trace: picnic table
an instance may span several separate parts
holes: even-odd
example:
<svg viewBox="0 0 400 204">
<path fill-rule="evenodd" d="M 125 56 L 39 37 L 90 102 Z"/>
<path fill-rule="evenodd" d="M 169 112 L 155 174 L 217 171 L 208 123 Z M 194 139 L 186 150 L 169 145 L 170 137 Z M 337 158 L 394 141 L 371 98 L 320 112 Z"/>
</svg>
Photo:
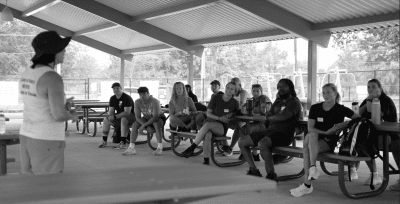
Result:
<svg viewBox="0 0 400 204">
<path fill-rule="evenodd" d="M 69 203 L 73 204 L 78 203 L 145 203 L 153 201 L 155 203 L 173 203 L 175 199 L 190 198 L 203 198 L 239 192 L 265 190 L 276 188 L 276 183 L 268 180 L 253 177 L 234 171 L 228 171 L 213 167 L 192 164 L 186 165 L 156 166 L 96 171 L 88 173 L 68 173 L 41 175 L 12 175 L 0 178 L 2 186 L 2 192 L 0 196 L 1 203 L 5 204 L 10 203 L 38 203 L 42 204 L 51 203 Z"/>
<path fill-rule="evenodd" d="M 399 174 L 399 170 L 395 170 L 393 166 L 389 162 L 389 147 L 388 140 L 389 134 L 400 134 L 400 123 L 394 122 L 383 122 L 379 125 L 374 125 L 380 137 L 383 137 L 383 150 L 381 150 L 383 153 L 381 158 L 383 162 L 383 177 L 381 186 L 376 191 L 366 192 L 351 194 L 347 191 L 344 185 L 345 181 L 341 181 L 342 177 L 339 177 L 339 181 L 340 187 L 342 191 L 347 197 L 352 198 L 359 198 L 375 196 L 380 194 L 384 192 L 389 182 L 389 174 Z M 304 118 L 304 119 L 299 121 L 299 125 L 304 127 L 306 135 L 307 129 L 308 118 Z"/>
<path fill-rule="evenodd" d="M 7 174 L 7 150 L 6 152 L 7 145 L 19 144 L 19 126 L 18 128 L 13 126 L 7 126 L 6 129 L 6 133 L 4 134 L 0 134 L 0 175 L 4 175 Z"/>
<path fill-rule="evenodd" d="M 108 115 L 109 103 L 110 102 L 86 102 L 82 103 L 75 103 L 75 106 L 79 106 L 82 108 L 83 112 L 83 116 L 84 122 L 82 132 L 79 133 L 84 134 L 86 129 L 88 135 L 93 137 L 95 136 L 95 132 L 92 134 L 90 134 L 89 129 L 89 124 L 91 117 L 90 119 L 89 111 L 92 113 L 98 113 L 96 119 L 99 117 L 104 117 Z M 100 108 L 104 108 L 104 111 L 103 111 L 97 112 L 99 111 L 94 109 L 102 109 Z"/>
</svg>

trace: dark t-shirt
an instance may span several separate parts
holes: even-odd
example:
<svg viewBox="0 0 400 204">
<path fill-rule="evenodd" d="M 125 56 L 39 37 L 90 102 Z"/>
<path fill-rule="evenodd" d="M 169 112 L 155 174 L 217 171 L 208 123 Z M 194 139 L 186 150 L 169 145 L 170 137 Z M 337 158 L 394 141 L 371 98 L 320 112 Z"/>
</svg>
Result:
<svg viewBox="0 0 400 204">
<path fill-rule="evenodd" d="M 284 102 L 284 101 L 280 99 L 276 99 L 274 103 L 272 104 L 271 108 L 267 114 L 267 116 L 275 116 L 280 118 L 280 122 L 269 122 L 269 124 L 267 124 L 269 130 L 276 130 L 281 131 L 286 134 L 287 137 L 292 137 L 294 132 L 294 129 L 298 121 L 300 116 L 301 106 L 299 99 L 295 97 L 293 97 Z"/>
<path fill-rule="evenodd" d="M 394 104 L 394 103 L 391 98 L 386 95 L 385 93 L 382 93 L 379 98 L 381 106 L 381 110 L 383 113 L 382 120 L 388 122 L 397 122 L 397 112 L 396 107 Z M 362 116 L 368 119 L 372 118 L 371 117 L 371 112 L 365 111 Z M 360 107 L 366 105 L 366 99 L 361 103 Z"/>
<path fill-rule="evenodd" d="M 194 94 L 192 94 L 194 93 L 190 91 L 189 93 L 188 91 L 188 95 L 193 101 L 194 102 L 198 102 L 197 96 Z"/>
<path fill-rule="evenodd" d="M 215 95 L 223 95 L 225 93 L 221 91 L 220 91 L 216 94 L 213 93 L 211 96 L 211 98 Z"/>
<path fill-rule="evenodd" d="M 343 105 L 337 103 L 328 111 L 323 110 L 322 101 L 321 103 L 315 104 L 311 106 L 309 115 L 309 119 L 314 119 L 315 123 L 314 127 L 322 131 L 326 131 L 333 127 L 336 124 L 341 123 L 344 121 L 345 117 L 351 118 L 354 114 L 354 112 L 349 108 L 348 108 Z M 330 146 L 332 151 L 333 151 L 339 139 L 339 135 L 322 135 L 318 138 L 325 140 Z"/>
<path fill-rule="evenodd" d="M 212 114 L 213 114 L 219 117 L 226 115 L 230 113 L 236 113 L 239 109 L 239 104 L 237 100 L 232 97 L 233 98 L 230 98 L 228 102 L 225 102 L 223 99 L 223 95 L 218 95 L 215 95 L 211 100 L 207 108 L 212 110 Z M 216 120 L 210 119 L 212 118 L 207 118 L 208 123 L 209 122 L 214 121 Z M 223 123 L 224 126 L 227 126 L 227 124 Z"/>
<path fill-rule="evenodd" d="M 131 114 L 134 114 L 134 103 L 132 98 L 128 95 L 124 93 L 122 93 L 121 97 L 118 99 L 115 95 L 111 97 L 109 102 L 109 106 L 114 108 L 118 114 L 122 112 L 124 112 L 124 108 L 127 107 L 132 107 L 131 112 Z"/>
</svg>

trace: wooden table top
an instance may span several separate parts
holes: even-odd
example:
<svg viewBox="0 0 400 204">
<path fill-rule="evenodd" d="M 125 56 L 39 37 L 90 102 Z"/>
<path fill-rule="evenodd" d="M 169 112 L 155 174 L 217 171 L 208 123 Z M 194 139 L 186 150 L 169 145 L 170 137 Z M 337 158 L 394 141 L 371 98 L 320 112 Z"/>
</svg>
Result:
<svg viewBox="0 0 400 204">
<path fill-rule="evenodd" d="M 225 169 L 193 164 L 191 165 L 146 167 L 123 169 L 104 171 L 97 171 L 89 173 L 69 173 L 42 175 L 9 175 L 0 178 L 0 197 L 1 203 L 71 203 L 122 203 L 141 202 L 194 197 L 205 197 L 245 191 L 252 191 L 270 189 L 276 188 L 276 183 L 265 179 L 248 176 L 243 173 L 232 171 Z"/>
<path fill-rule="evenodd" d="M 379 125 L 375 125 L 376 130 L 384 132 L 388 132 L 400 134 L 400 123 L 394 122 L 381 122 L 381 124 Z M 309 118 L 304 118 L 303 120 L 299 120 L 299 124 L 302 125 L 307 125 L 308 119 Z"/>
<path fill-rule="evenodd" d="M 6 124 L 6 133 L 4 134 L 0 134 L 0 140 L 12 140 L 19 139 L 19 137 L 20 125 L 16 126 L 10 126 Z"/>
<path fill-rule="evenodd" d="M 96 107 L 100 108 L 109 107 L 109 102 L 91 102 L 87 103 L 75 103 L 75 106 L 81 106 L 83 108 L 98 108 Z"/>
<path fill-rule="evenodd" d="M 242 115 L 244 116 L 235 116 L 235 118 L 246 121 L 264 121 L 266 120 L 266 116 L 259 115 L 255 116 L 248 116 Z"/>
</svg>

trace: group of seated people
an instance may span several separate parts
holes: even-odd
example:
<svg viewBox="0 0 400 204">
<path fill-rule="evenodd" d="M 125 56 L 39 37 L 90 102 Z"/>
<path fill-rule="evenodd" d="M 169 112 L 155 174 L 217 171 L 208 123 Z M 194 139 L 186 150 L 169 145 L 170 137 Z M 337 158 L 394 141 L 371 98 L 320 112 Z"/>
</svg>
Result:
<svg viewBox="0 0 400 204">
<path fill-rule="evenodd" d="M 219 90 L 221 85 L 219 81 L 215 80 L 211 82 L 212 97 L 207 107 L 205 123 L 199 126 L 192 116 L 197 112 L 196 106 L 197 98 L 191 91 L 191 87 L 187 87 L 179 81 L 174 84 L 169 104 L 170 128 L 179 131 L 189 131 L 197 127 L 198 131 L 192 145 L 182 152 L 182 156 L 188 158 L 192 156 L 196 147 L 203 141 L 203 150 L 204 164 L 208 165 L 212 146 L 211 141 L 212 137 L 225 136 L 229 128 L 234 130 L 231 143 L 224 142 L 222 149 L 225 156 L 232 156 L 232 150 L 237 143 L 241 151 L 240 159 L 245 160 L 249 166 L 248 175 L 262 177 L 260 170 L 256 166 L 255 161 L 261 161 L 254 147 L 258 147 L 261 157 L 265 161 L 266 179 L 276 180 L 272 150 L 276 146 L 289 146 L 293 141 L 296 125 L 301 115 L 302 107 L 295 90 L 293 82 L 289 79 L 283 78 L 277 84 L 277 97 L 271 106 L 271 101 L 263 92 L 262 87 L 258 84 L 252 85 L 252 97 L 254 104 L 253 114 L 258 114 L 267 116 L 265 122 L 253 122 L 250 127 L 251 133 L 247 135 L 243 129 L 244 123 L 235 119 L 235 115 L 246 114 L 245 104 L 250 95 L 247 91 L 243 89 L 239 78 L 233 78 L 225 87 L 225 93 Z M 354 119 L 360 117 L 371 118 L 371 102 L 373 98 L 379 98 L 381 105 L 381 115 L 383 121 L 394 122 L 398 121 L 396 108 L 391 98 L 384 93 L 380 80 L 373 79 L 368 82 L 368 97 L 360 104 L 359 114 L 339 103 L 341 99 L 336 86 L 330 82 L 322 87 L 323 102 L 312 105 L 308 117 L 308 132 L 304 139 L 303 149 L 305 174 L 303 183 L 290 191 L 293 196 L 298 197 L 312 192 L 311 180 L 317 180 L 320 175 L 316 166 L 317 155 L 322 152 L 333 152 L 338 144 L 339 134 L 347 124 L 344 118 Z M 161 109 L 159 101 L 150 95 L 147 87 L 139 87 L 138 92 L 140 98 L 133 102 L 132 98 L 123 92 L 119 83 L 114 83 L 112 87 L 115 95 L 110 98 L 109 116 L 103 120 L 103 141 L 99 144 L 100 148 L 107 146 L 107 138 L 111 125 L 121 126 L 121 143 L 114 148 L 119 149 L 126 149 L 121 155 L 136 155 L 135 144 L 139 131 L 149 127 L 155 129 L 158 146 L 153 153 L 157 155 L 162 155 L 162 133 L 166 118 Z M 390 148 L 398 168 L 400 159 L 400 135 L 390 135 L 391 139 Z M 373 185 L 379 185 L 382 181 L 376 169 L 375 160 L 366 162 L 371 172 L 370 178 L 364 183 L 368 186 L 372 176 Z M 350 173 L 351 179 L 358 179 L 356 167 L 352 165 Z M 128 146 L 126 140 L 129 126 L 133 126 Z M 399 179 L 390 189 L 400 191 Z"/>
</svg>

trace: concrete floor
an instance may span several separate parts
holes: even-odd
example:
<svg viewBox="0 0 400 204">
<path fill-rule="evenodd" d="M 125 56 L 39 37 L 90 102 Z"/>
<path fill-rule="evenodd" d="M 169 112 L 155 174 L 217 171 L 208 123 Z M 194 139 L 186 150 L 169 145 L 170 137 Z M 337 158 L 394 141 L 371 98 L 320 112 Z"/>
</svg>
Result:
<svg viewBox="0 0 400 204">
<path fill-rule="evenodd" d="M 90 137 L 85 134 L 77 134 L 74 125 L 70 125 L 68 130 L 69 135 L 66 139 L 67 146 L 65 152 L 65 172 L 92 172 L 98 170 L 114 169 L 132 167 L 153 166 L 156 168 L 162 168 L 167 165 L 188 164 L 196 165 L 200 168 L 208 168 L 202 164 L 202 156 L 192 157 L 188 159 L 175 156 L 171 151 L 164 151 L 162 156 L 154 156 L 147 144 L 137 145 L 137 150 L 138 154 L 134 156 L 121 156 L 122 150 L 115 150 L 110 147 L 101 149 L 97 147 L 101 139 L 101 127 L 97 128 L 100 133 L 95 137 Z M 302 179 L 280 182 L 275 190 L 256 192 L 244 192 L 192 201 L 187 199 L 191 203 L 271 203 L 322 203 L 326 204 L 335 203 L 375 203 L 396 204 L 400 203 L 400 193 L 387 190 L 379 196 L 358 200 L 352 200 L 344 196 L 339 188 L 338 181 L 336 177 L 326 175 L 322 172 L 318 181 L 313 182 L 314 190 L 311 194 L 298 198 L 291 196 L 289 190 L 298 186 L 302 183 Z M 276 165 L 276 172 L 280 175 L 284 175 L 296 173 L 300 171 L 302 167 L 302 159 L 295 158 L 290 163 Z M 7 147 L 8 157 L 14 157 L 17 161 L 8 164 L 8 172 L 12 174 L 18 174 L 20 170 L 19 145 L 15 145 Z M 358 172 L 360 178 L 348 184 L 355 191 L 366 190 L 370 187 L 362 185 L 369 175 L 365 164 L 361 164 L 360 168 Z M 239 166 L 226 168 L 227 171 L 236 171 L 245 174 L 248 168 L 246 164 Z M 256 162 L 262 174 L 265 175 L 264 161 Z M 393 184 L 399 177 L 399 175 L 391 175 L 389 185 Z M 332 164 L 327 164 L 328 168 L 334 170 L 338 168 Z M 382 163 L 378 161 L 378 168 L 381 173 Z M 188 142 L 186 142 L 182 149 L 188 147 Z M 233 158 L 224 158 L 227 159 L 234 159 L 239 155 L 234 155 Z M 303 141 L 297 141 L 299 147 Z M 391 163 L 394 164 L 393 158 L 390 157 Z M 111 143 L 111 138 L 109 138 L 109 146 Z M 233 133 L 229 130 L 228 135 Z"/>
</svg>

